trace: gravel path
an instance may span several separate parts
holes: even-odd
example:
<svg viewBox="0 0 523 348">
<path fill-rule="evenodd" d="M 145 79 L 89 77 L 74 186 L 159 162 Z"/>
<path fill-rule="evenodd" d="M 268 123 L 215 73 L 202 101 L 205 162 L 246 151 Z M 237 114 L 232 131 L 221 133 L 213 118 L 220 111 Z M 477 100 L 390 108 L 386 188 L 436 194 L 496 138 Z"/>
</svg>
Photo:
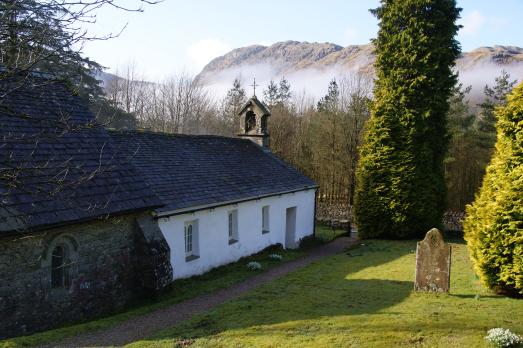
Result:
<svg viewBox="0 0 523 348">
<path fill-rule="evenodd" d="M 65 340 L 43 347 L 92 347 L 121 346 L 150 336 L 156 332 L 173 326 L 198 314 L 204 313 L 214 307 L 239 296 L 249 291 L 294 271 L 304 267 L 322 258 L 341 252 L 355 240 L 347 237 L 341 237 L 328 244 L 315 248 L 307 255 L 298 259 L 285 263 L 268 271 L 248 279 L 242 282 L 209 294 L 190 299 L 150 313 L 130 319 L 110 328 L 64 339 Z"/>
</svg>

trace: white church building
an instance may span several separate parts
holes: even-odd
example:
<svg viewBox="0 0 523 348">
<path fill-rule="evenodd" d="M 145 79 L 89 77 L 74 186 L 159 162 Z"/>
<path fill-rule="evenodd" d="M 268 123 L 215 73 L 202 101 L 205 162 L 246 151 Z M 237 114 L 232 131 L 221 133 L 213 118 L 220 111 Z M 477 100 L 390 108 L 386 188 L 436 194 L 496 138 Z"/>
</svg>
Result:
<svg viewBox="0 0 523 348">
<path fill-rule="evenodd" d="M 276 244 L 289 248 L 297 247 L 301 239 L 314 233 L 315 198 L 316 184 L 269 151 L 268 109 L 253 96 L 241 111 L 241 124 L 239 137 L 179 135 L 134 131 L 109 131 L 99 124 L 82 99 L 65 82 L 35 72 L 29 76 L 6 76 L 0 86 L 5 95 L 0 112 L 0 139 L 7 177 L 16 179 L 0 182 L 0 314 L 0 339 L 96 318 L 124 308 L 133 299 L 165 289 L 173 280 L 200 274 Z"/>
<path fill-rule="evenodd" d="M 236 138 L 202 135 L 177 135 L 147 132 L 112 132 L 112 138 L 121 145 L 128 147 L 133 155 L 131 161 L 148 185 L 160 199 L 163 205 L 153 211 L 153 215 L 170 249 L 170 258 L 174 279 L 190 277 L 258 252 L 271 245 L 279 243 L 286 248 L 296 248 L 301 239 L 314 233 L 314 227 L 316 183 L 276 156 L 269 151 L 268 110 L 254 95 L 240 112 L 241 125 L 240 133 Z"/>
</svg>

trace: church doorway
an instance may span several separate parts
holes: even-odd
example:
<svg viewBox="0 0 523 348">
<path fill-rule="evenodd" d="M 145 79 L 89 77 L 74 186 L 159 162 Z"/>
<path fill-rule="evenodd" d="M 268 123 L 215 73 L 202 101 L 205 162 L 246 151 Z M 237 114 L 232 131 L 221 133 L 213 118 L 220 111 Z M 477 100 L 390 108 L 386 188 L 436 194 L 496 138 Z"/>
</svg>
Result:
<svg viewBox="0 0 523 348">
<path fill-rule="evenodd" d="M 296 229 L 296 207 L 286 208 L 286 232 L 285 247 L 288 248 L 292 248 L 296 247 L 295 231 Z"/>
</svg>

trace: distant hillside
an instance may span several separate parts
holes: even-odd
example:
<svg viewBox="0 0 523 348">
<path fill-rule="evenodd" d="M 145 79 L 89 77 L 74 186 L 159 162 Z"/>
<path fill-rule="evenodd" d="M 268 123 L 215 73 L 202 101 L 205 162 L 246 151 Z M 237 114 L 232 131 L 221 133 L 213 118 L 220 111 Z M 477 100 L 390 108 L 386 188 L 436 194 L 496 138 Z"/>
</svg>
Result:
<svg viewBox="0 0 523 348">
<path fill-rule="evenodd" d="M 311 84 L 318 83 L 326 84 L 332 77 L 353 71 L 373 72 L 374 57 L 372 44 L 350 46 L 344 47 L 330 43 L 315 43 L 291 41 L 277 43 L 269 46 L 256 45 L 235 49 L 228 53 L 211 61 L 198 76 L 199 80 L 208 85 L 224 86 L 230 83 L 236 75 L 241 75 L 245 80 L 250 81 L 252 77 L 256 77 L 257 81 L 266 82 L 270 79 L 277 79 L 282 76 L 288 77 L 292 84 L 295 79 L 299 87 L 315 89 Z M 522 80 L 523 74 L 523 48 L 511 46 L 494 46 L 492 47 L 481 47 L 470 52 L 464 52 L 457 62 L 457 67 L 464 84 L 472 84 L 476 90 L 480 90 L 504 69 L 510 73 L 514 79 Z M 325 78 L 319 78 L 318 75 L 325 75 Z M 300 81 L 305 77 L 307 81 Z"/>
</svg>

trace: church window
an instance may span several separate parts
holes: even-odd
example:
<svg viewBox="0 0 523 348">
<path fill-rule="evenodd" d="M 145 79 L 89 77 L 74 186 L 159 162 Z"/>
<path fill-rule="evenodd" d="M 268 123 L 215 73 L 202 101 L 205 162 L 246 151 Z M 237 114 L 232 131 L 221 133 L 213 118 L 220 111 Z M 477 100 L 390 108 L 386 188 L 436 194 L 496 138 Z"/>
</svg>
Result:
<svg viewBox="0 0 523 348">
<path fill-rule="evenodd" d="M 198 253 L 198 227 L 197 220 L 189 222 L 186 222 L 184 228 L 184 235 L 185 253 L 186 261 L 191 261 L 195 259 L 199 258 Z"/>
<path fill-rule="evenodd" d="M 65 244 L 61 244 L 54 247 L 51 257 L 51 283 L 53 288 L 68 288 L 70 285 L 71 262 L 69 249 Z"/>
<path fill-rule="evenodd" d="M 239 240 L 238 235 L 238 212 L 237 210 L 233 210 L 228 212 L 228 234 L 229 244 L 233 244 L 237 242 Z"/>
<path fill-rule="evenodd" d="M 245 122 L 245 132 L 248 132 L 256 128 L 256 116 L 254 112 L 252 111 L 248 111 L 246 115 Z"/>
<path fill-rule="evenodd" d="M 269 208 L 271 207 L 267 206 L 264 206 L 262 209 L 262 232 L 263 234 L 271 232 L 270 231 L 269 210 Z"/>
<path fill-rule="evenodd" d="M 186 256 L 188 256 L 192 255 L 193 249 L 193 225 L 189 223 L 185 227 L 185 250 Z"/>
</svg>

